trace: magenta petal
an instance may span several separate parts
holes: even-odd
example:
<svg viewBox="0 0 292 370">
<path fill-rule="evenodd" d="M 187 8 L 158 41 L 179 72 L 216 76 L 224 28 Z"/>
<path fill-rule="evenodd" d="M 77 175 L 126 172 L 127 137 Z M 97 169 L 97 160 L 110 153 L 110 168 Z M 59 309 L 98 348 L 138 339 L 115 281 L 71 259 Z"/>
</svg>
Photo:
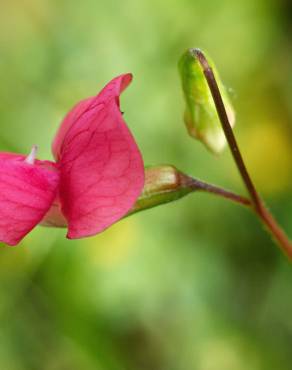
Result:
<svg viewBox="0 0 292 370">
<path fill-rule="evenodd" d="M 21 239 L 39 223 L 50 207 L 56 195 L 59 179 L 59 174 L 54 164 L 49 162 L 36 161 L 34 165 L 29 164 L 24 161 L 24 156 L 6 153 L 0 153 L 0 240 L 9 245 L 15 245 L 19 243 Z"/>
<path fill-rule="evenodd" d="M 142 158 L 138 148 L 131 134 L 124 121 L 119 108 L 119 93 L 131 82 L 131 75 L 123 75 L 112 80 L 101 92 L 98 96 L 86 100 L 78 104 L 66 117 L 53 144 L 53 150 L 59 162 L 60 174 L 60 198 L 63 212 L 68 222 L 68 238 L 79 238 L 97 234 L 124 216 L 132 206 L 141 192 L 144 184 L 144 168 Z"/>
<path fill-rule="evenodd" d="M 118 77 L 109 82 L 97 96 L 87 98 L 81 101 L 75 105 L 71 111 L 67 114 L 62 123 L 53 141 L 52 146 L 52 150 L 54 157 L 56 161 L 60 159 L 60 155 L 62 151 L 62 146 L 64 142 L 65 137 L 69 129 L 76 124 L 80 126 L 79 118 L 83 120 L 83 115 L 94 109 L 98 109 L 100 104 L 104 104 L 108 101 L 113 98 L 118 98 L 125 88 L 129 85 L 132 80 L 132 74 L 126 74 Z"/>
</svg>

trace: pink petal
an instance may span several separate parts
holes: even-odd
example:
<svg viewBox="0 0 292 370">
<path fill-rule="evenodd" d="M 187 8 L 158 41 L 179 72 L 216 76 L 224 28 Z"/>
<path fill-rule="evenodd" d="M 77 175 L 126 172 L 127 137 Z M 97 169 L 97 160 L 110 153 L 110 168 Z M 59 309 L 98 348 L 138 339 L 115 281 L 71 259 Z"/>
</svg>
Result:
<svg viewBox="0 0 292 370">
<path fill-rule="evenodd" d="M 108 227 L 126 214 L 142 191 L 144 180 L 144 168 L 142 158 L 138 148 L 131 134 L 124 121 L 119 108 L 119 95 L 131 81 L 131 75 L 128 74 L 115 78 L 95 97 L 87 99 L 78 104 L 65 118 L 53 144 L 53 152 L 59 163 L 61 177 L 60 184 L 60 198 L 63 212 L 68 222 L 68 238 L 79 238 L 96 234 Z"/>
<path fill-rule="evenodd" d="M 39 223 L 50 207 L 56 195 L 59 178 L 59 174 L 54 163 L 43 161 L 36 161 L 34 165 L 29 164 L 24 161 L 25 156 L 7 153 L 0 153 L 0 240 L 9 245 L 15 245 L 19 243 L 21 239 Z"/>
<path fill-rule="evenodd" d="M 109 99 L 118 98 L 123 91 L 129 85 L 132 80 L 132 74 L 126 74 L 118 77 L 114 79 L 105 86 L 97 96 L 87 98 L 81 101 L 75 105 L 71 111 L 67 114 L 57 132 L 52 144 L 52 150 L 54 157 L 56 161 L 60 159 L 60 154 L 62 150 L 62 146 L 66 135 L 71 126 L 76 124 L 80 125 L 79 119 L 83 119 L 82 117 L 86 112 L 99 107 L 97 105 L 106 103 Z"/>
</svg>

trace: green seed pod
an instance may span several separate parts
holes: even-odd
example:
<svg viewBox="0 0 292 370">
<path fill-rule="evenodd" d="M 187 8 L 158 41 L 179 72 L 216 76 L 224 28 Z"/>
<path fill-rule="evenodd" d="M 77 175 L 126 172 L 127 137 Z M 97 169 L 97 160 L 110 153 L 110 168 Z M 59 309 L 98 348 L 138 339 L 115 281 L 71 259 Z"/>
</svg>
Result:
<svg viewBox="0 0 292 370">
<path fill-rule="evenodd" d="M 188 49 L 182 56 L 178 64 L 182 85 L 186 106 L 184 119 L 189 135 L 203 142 L 209 150 L 218 155 L 224 148 L 226 141 L 211 93 L 207 82 L 204 75 L 202 67 L 196 56 L 194 49 Z M 226 110 L 231 126 L 235 124 L 235 114 L 226 90 L 221 81 L 213 62 L 207 57 L 208 62 L 212 69 L 219 87 Z"/>
</svg>

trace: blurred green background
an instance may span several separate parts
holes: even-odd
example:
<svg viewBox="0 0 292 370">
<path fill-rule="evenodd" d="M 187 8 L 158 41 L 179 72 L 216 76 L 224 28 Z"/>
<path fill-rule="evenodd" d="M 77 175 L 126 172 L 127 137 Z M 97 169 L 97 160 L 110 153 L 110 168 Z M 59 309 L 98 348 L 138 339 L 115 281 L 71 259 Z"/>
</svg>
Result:
<svg viewBox="0 0 292 370">
<path fill-rule="evenodd" d="M 292 268 L 253 215 L 240 207 L 210 195 L 194 194 L 181 201 L 142 213 L 119 222 L 101 235 L 79 241 L 66 241 L 65 231 L 39 227 L 27 236 L 20 246 L 13 248 L 2 246 L 0 252 L 0 369 L 7 370 L 244 370 L 292 369 Z M 220 158 L 215 158 L 201 145 L 188 137 L 182 121 L 183 102 L 177 70 L 177 60 L 187 47 L 201 47 L 211 55 L 230 91 L 237 113 L 236 134 L 250 170 L 259 189 L 281 224 L 292 237 L 292 8 L 289 0 L 142 0 L 138 1 L 88 0 L 77 2 L 66 0 L 1 0 L 0 25 L 0 150 L 28 153 L 32 144 L 40 145 L 40 159 L 51 158 L 50 143 L 62 117 L 78 100 L 96 93 L 113 77 L 124 72 L 134 72 L 134 82 L 121 98 L 125 117 L 141 148 L 146 164 L 170 163 L 197 177 L 245 193 L 227 149 Z"/>
</svg>

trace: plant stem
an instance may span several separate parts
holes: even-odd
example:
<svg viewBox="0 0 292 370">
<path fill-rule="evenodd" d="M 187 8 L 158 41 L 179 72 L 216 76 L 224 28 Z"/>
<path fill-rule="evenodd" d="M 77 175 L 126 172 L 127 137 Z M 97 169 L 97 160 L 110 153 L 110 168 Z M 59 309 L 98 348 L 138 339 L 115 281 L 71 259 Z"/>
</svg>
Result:
<svg viewBox="0 0 292 370">
<path fill-rule="evenodd" d="M 230 191 L 212 184 L 206 183 L 202 181 L 188 176 L 189 177 L 185 177 L 185 186 L 198 191 L 202 191 L 214 194 L 245 206 L 252 206 L 252 202 L 247 198 L 243 196 L 234 193 Z"/>
<path fill-rule="evenodd" d="M 198 49 L 192 49 L 193 56 L 197 58 L 201 65 L 207 82 L 210 89 L 224 133 L 233 157 L 247 190 L 250 195 L 254 210 L 263 223 L 276 241 L 284 253 L 292 260 L 292 244 L 284 232 L 277 223 L 276 221 L 266 207 L 263 201 L 257 191 L 248 172 L 244 162 L 231 126 L 228 118 L 221 94 L 213 72 L 204 54 Z"/>
</svg>

